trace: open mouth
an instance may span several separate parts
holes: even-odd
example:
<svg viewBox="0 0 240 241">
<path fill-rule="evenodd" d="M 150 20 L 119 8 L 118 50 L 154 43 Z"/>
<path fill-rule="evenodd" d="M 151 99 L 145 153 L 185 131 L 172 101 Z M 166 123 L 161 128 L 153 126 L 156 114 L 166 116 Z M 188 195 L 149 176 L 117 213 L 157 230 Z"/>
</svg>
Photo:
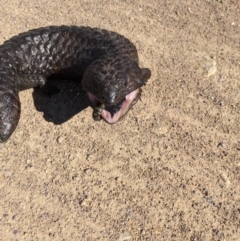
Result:
<svg viewBox="0 0 240 241">
<path fill-rule="evenodd" d="M 116 123 L 119 120 L 125 115 L 128 111 L 137 101 L 140 98 L 141 94 L 141 90 L 140 88 L 125 96 L 125 98 L 118 103 L 114 105 L 106 105 L 102 103 L 98 100 L 96 96 L 88 92 L 88 96 L 94 108 L 93 114 L 93 118 L 96 120 L 104 119 L 107 123 L 112 124 Z"/>
</svg>

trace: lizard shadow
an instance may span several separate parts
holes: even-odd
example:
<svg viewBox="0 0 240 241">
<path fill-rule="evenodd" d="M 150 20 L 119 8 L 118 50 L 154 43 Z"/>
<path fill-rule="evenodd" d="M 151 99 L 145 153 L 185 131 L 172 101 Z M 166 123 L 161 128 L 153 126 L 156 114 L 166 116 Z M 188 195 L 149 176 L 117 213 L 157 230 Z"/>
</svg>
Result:
<svg viewBox="0 0 240 241">
<path fill-rule="evenodd" d="M 49 122 L 53 122 L 55 124 L 61 124 L 65 122 L 89 106 L 89 102 L 86 95 L 86 92 L 82 90 L 81 86 L 81 82 L 77 81 L 62 79 L 49 79 L 43 88 L 38 87 L 34 88 L 34 90 L 32 94 L 35 107 L 39 112 L 43 112 L 44 119 Z"/>
</svg>

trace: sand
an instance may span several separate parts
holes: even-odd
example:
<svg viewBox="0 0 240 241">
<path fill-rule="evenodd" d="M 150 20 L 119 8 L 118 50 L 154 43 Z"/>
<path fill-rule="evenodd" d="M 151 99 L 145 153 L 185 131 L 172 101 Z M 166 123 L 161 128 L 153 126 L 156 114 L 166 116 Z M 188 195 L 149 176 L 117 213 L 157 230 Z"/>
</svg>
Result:
<svg viewBox="0 0 240 241">
<path fill-rule="evenodd" d="M 125 118 L 115 125 L 109 125 L 103 121 L 95 122 L 92 118 L 92 109 L 86 105 L 84 94 L 76 84 L 68 81 L 53 81 L 53 85 L 59 84 L 61 91 L 52 97 L 47 96 L 31 89 L 20 93 L 22 108 L 21 118 L 17 129 L 8 141 L 0 146 L 0 240 L 81 240 L 85 241 L 101 240 L 142 241 L 181 240 L 198 241 L 221 240 L 240 240 L 240 46 L 240 4 L 238 0 L 212 1 L 207 0 L 161 1 L 99 1 L 59 0 L 53 1 L 21 0 L 0 0 L 0 43 L 17 34 L 34 28 L 51 25 L 72 25 L 98 27 L 118 32 L 128 38 L 137 46 L 141 66 L 151 68 L 152 76 L 143 90 L 142 100 L 138 102 Z"/>
</svg>

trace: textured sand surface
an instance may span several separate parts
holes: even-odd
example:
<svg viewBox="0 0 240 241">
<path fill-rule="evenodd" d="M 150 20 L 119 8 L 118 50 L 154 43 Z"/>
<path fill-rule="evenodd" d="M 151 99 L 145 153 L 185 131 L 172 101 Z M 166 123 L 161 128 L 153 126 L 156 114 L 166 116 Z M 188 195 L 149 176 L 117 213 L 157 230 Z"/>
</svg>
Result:
<svg viewBox="0 0 240 241">
<path fill-rule="evenodd" d="M 67 1 L 27 0 L 0 0 L 0 43 L 19 33 L 34 28 L 50 25 L 84 25 L 103 28 L 118 32 L 129 38 L 137 46 L 141 66 L 151 68 L 152 76 L 143 91 L 142 100 L 137 103 L 124 119 L 115 125 L 109 125 L 104 122 L 95 122 L 92 118 L 92 109 L 84 103 L 83 93 L 78 86 L 66 80 L 52 83 L 60 86 L 61 91 L 51 98 L 31 89 L 20 93 L 22 112 L 20 122 L 16 130 L 8 142 L 0 145 L 0 240 L 67 240 L 112 240 L 142 240 L 146 241 L 175 240 L 205 241 L 216 240 L 240 240 L 240 25 L 240 4 L 238 0 L 207 0 L 197 1 L 193 0 L 175 1 L 170 0 L 136 1 L 95 1 L 71 0 Z"/>
</svg>

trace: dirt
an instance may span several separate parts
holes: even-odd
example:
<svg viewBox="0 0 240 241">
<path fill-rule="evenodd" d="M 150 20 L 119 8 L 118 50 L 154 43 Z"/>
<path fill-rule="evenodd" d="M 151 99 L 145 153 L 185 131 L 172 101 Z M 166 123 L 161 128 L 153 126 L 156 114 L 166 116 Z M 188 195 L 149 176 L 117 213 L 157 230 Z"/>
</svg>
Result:
<svg viewBox="0 0 240 241">
<path fill-rule="evenodd" d="M 0 43 L 19 33 L 35 28 L 50 25 L 72 25 L 98 27 L 118 32 L 129 38 L 137 46 L 141 66 L 151 68 L 152 76 L 143 90 L 142 98 L 121 122 L 111 126 L 103 122 L 95 122 L 92 118 L 92 110 L 84 101 L 84 95 L 78 87 L 66 80 L 59 82 L 62 90 L 53 97 L 43 96 L 36 90 L 31 89 L 20 93 L 22 108 L 20 123 L 8 142 L 0 145 L 0 240 L 82 240 L 86 241 L 99 240 L 142 240 L 146 241 L 175 240 L 203 241 L 216 240 L 240 240 L 240 59 L 240 3 L 236 0 L 229 0 L 139 1 L 85 1 L 81 0 L 57 1 L 0 0 Z"/>
</svg>

